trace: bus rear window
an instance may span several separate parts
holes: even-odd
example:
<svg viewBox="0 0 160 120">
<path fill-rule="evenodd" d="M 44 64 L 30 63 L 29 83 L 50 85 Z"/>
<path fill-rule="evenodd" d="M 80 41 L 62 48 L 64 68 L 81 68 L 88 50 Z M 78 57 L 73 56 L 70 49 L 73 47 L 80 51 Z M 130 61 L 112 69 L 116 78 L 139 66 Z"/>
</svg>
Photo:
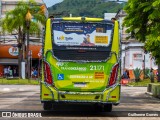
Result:
<svg viewBox="0 0 160 120">
<path fill-rule="evenodd" d="M 59 23 L 54 23 L 52 24 L 53 40 L 54 44 L 58 45 L 59 46 L 109 46 L 110 41 L 111 43 L 112 31 L 113 27 L 111 24 L 93 23 L 81 23 L 61 22 Z"/>
</svg>

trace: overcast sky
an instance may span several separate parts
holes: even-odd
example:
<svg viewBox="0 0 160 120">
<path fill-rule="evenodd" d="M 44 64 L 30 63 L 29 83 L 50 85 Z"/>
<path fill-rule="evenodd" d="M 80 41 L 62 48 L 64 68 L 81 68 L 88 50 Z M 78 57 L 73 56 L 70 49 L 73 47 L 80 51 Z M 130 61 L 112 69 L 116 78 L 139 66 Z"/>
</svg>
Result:
<svg viewBox="0 0 160 120">
<path fill-rule="evenodd" d="M 55 4 L 63 1 L 64 0 L 43 0 L 47 7 L 50 7 Z"/>
</svg>

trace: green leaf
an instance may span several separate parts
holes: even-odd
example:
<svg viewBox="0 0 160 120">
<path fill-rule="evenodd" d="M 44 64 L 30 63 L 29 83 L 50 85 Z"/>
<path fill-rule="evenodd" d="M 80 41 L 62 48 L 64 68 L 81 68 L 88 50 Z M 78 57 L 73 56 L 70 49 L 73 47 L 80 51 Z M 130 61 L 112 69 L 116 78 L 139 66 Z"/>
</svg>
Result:
<svg viewBox="0 0 160 120">
<path fill-rule="evenodd" d="M 159 55 L 160 47 L 160 31 L 159 33 L 160 27 L 160 0 L 149 0 L 145 1 L 139 0 L 129 0 L 127 5 L 125 6 L 125 10 L 127 14 L 127 15 L 124 19 L 124 21 L 123 26 L 128 28 L 127 29 L 126 32 L 129 33 L 133 30 L 134 30 L 136 39 L 139 41 L 144 43 L 147 51 L 151 52 L 153 58 L 155 58 L 156 62 L 156 63 L 160 63 L 160 53 Z"/>
<path fill-rule="evenodd" d="M 158 0 L 157 0 L 151 4 L 153 5 L 151 6 L 156 7 L 160 5 L 160 1 Z"/>
</svg>

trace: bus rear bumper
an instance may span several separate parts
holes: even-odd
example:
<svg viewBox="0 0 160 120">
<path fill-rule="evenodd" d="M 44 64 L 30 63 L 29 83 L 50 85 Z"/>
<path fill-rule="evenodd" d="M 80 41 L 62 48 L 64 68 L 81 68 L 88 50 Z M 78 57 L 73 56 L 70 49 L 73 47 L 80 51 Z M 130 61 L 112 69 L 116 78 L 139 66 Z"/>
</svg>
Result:
<svg viewBox="0 0 160 120">
<path fill-rule="evenodd" d="M 61 102 L 70 103 L 96 103 L 107 104 L 111 104 L 115 105 L 119 104 L 120 96 L 120 84 L 115 85 L 115 86 L 108 88 L 105 91 L 101 92 L 71 92 L 61 91 L 57 91 L 54 87 L 48 86 L 47 86 L 44 84 L 42 84 L 41 97 L 41 102 L 49 101 L 57 103 Z"/>
</svg>

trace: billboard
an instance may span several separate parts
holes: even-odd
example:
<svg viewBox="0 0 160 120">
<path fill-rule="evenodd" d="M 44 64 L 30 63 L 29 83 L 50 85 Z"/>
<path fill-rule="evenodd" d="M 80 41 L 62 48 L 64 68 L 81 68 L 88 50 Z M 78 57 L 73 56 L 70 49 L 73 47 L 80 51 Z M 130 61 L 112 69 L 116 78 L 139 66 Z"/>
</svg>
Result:
<svg viewBox="0 0 160 120">
<path fill-rule="evenodd" d="M 109 46 L 109 44 L 111 40 L 111 35 L 113 27 L 112 25 L 107 24 L 89 23 L 53 23 L 52 27 L 53 29 L 53 39 L 55 44 L 61 46 Z"/>
</svg>

